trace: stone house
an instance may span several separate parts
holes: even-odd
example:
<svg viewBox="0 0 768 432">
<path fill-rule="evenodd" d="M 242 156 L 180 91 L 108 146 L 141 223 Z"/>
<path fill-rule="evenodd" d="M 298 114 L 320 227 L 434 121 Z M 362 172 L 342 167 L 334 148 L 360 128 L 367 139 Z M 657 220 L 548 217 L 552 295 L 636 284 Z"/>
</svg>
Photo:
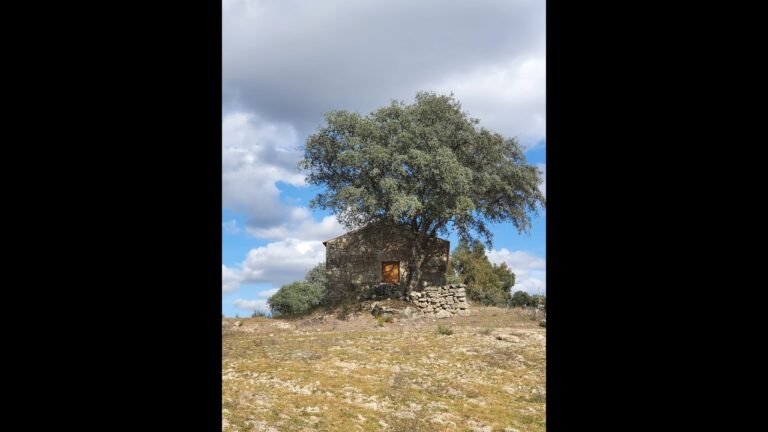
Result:
<svg viewBox="0 0 768 432">
<path fill-rule="evenodd" d="M 372 287 L 387 284 L 396 291 L 404 294 L 408 278 L 408 272 L 412 271 L 410 259 L 412 234 L 409 226 L 380 223 L 375 223 L 323 242 L 326 248 L 326 264 L 329 298 L 336 299 L 350 295 L 359 295 Z M 421 283 L 419 289 L 432 285 L 444 285 L 446 281 L 446 272 L 450 257 L 450 242 L 433 236 L 428 245 L 427 258 L 422 267 Z"/>
</svg>

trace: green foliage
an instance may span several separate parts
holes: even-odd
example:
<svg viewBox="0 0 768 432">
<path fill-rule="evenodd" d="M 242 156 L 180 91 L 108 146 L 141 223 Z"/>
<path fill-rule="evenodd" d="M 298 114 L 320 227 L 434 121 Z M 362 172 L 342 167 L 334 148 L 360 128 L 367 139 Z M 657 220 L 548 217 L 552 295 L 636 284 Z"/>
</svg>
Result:
<svg viewBox="0 0 768 432">
<path fill-rule="evenodd" d="M 306 273 L 304 281 L 295 282 L 281 287 L 273 296 L 268 299 L 267 303 L 271 310 L 273 317 L 284 315 L 288 316 L 292 315 L 303 314 L 326 302 L 327 282 L 325 263 L 319 263 Z"/>
<path fill-rule="evenodd" d="M 504 262 L 499 265 L 493 264 L 493 270 L 497 277 L 499 281 L 499 285 L 502 290 L 506 292 L 510 292 L 511 288 L 515 285 L 515 275 Z"/>
<path fill-rule="evenodd" d="M 379 327 L 383 327 L 385 322 L 386 321 L 384 316 L 382 315 L 377 315 L 376 318 L 377 322 Z"/>
<path fill-rule="evenodd" d="M 438 335 L 452 335 L 453 331 L 450 327 L 442 325 L 438 325 L 437 330 L 438 331 L 436 331 Z"/>
<path fill-rule="evenodd" d="M 324 285 L 303 281 L 301 281 L 282 286 L 273 296 L 268 299 L 267 303 L 272 311 L 284 315 L 292 315 L 303 314 L 320 305 L 325 296 L 326 290 Z"/>
<path fill-rule="evenodd" d="M 538 295 L 531 295 L 531 297 L 532 305 L 536 306 L 540 304 L 546 306 L 546 298 L 544 295 L 540 295 L 536 294 Z"/>
<path fill-rule="evenodd" d="M 327 279 L 326 266 L 324 262 L 321 262 L 316 265 L 306 273 L 304 280 L 309 283 L 320 285 L 324 288 L 324 293 L 323 297 L 319 303 L 324 306 L 329 306 L 331 302 L 328 296 L 328 292 L 327 288 L 328 284 Z"/>
<path fill-rule="evenodd" d="M 510 305 L 514 307 L 533 306 L 535 304 L 532 298 L 528 293 L 521 291 L 516 291 L 512 296 Z"/>
<path fill-rule="evenodd" d="M 504 307 L 509 305 L 511 298 L 510 290 L 515 282 L 515 276 L 504 262 L 500 265 L 491 264 L 485 253 L 485 248 L 482 242 L 476 240 L 471 244 L 461 241 L 452 254 L 449 272 L 449 280 L 453 283 L 463 283 L 467 285 L 467 296 L 472 301 L 484 305 L 491 305 Z"/>
<path fill-rule="evenodd" d="M 258 309 L 254 311 L 252 315 L 252 318 L 261 317 L 266 317 L 268 316 L 266 312 L 261 310 L 258 310 Z"/>
<path fill-rule="evenodd" d="M 479 121 L 461 110 L 461 104 L 451 96 L 419 91 L 411 105 L 396 101 L 365 116 L 350 111 L 335 111 L 325 114 L 326 124 L 308 138 L 299 167 L 306 171 L 308 184 L 323 186 L 323 190 L 311 202 L 312 207 L 332 210 L 345 227 L 351 229 L 382 220 L 406 225 L 412 228 L 414 246 L 413 263 L 423 263 L 424 245 L 431 236 L 448 233 L 448 226 L 454 226 L 460 239 L 470 242 L 477 236 L 484 239 L 490 248 L 493 238 L 488 224 L 510 222 L 521 232 L 529 232 L 532 217 L 546 201 L 538 188 L 543 178 L 538 168 L 527 163 L 522 150 L 516 139 L 510 139 L 479 126 Z"/>
<path fill-rule="evenodd" d="M 327 287 L 327 279 L 325 263 L 321 262 L 314 267 L 308 271 L 305 277 L 305 281 L 312 283 L 319 284 Z"/>
</svg>

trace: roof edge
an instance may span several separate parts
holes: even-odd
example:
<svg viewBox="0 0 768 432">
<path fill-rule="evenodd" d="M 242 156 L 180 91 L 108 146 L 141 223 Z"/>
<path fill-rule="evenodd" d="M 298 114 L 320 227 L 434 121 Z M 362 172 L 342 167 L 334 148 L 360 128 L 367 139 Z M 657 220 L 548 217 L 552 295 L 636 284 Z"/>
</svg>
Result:
<svg viewBox="0 0 768 432">
<path fill-rule="evenodd" d="M 327 243 L 348 235 L 353 233 L 359 231 L 377 224 L 377 222 L 372 222 L 368 224 L 366 224 L 366 225 L 356 229 L 352 230 L 340 235 L 330 239 L 323 241 L 322 244 L 326 247 L 327 247 Z M 446 239 L 443 239 L 435 235 L 434 238 L 445 242 L 450 243 L 450 241 Z"/>
</svg>

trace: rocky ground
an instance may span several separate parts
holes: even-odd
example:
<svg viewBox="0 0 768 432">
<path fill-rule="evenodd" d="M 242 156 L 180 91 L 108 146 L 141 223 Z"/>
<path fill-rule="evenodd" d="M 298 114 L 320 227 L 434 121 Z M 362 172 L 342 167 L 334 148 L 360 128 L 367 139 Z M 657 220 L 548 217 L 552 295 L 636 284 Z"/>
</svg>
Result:
<svg viewBox="0 0 768 432">
<path fill-rule="evenodd" d="M 472 306 L 470 315 L 442 319 L 422 317 L 408 318 L 396 314 L 393 322 L 385 322 L 364 311 L 327 315 L 317 314 L 297 320 L 261 318 L 223 320 L 223 396 L 222 429 L 228 431 L 545 431 L 545 333 L 533 311 Z"/>
</svg>

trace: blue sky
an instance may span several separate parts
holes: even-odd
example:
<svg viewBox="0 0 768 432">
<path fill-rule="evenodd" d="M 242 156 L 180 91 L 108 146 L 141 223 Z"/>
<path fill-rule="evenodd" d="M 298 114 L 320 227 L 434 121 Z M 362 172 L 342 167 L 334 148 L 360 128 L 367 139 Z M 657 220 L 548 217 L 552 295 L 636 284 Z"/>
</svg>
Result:
<svg viewBox="0 0 768 432">
<path fill-rule="evenodd" d="M 546 172 L 545 99 L 545 2 L 478 0 L 469 8 L 462 2 L 427 0 L 418 2 L 361 0 L 356 2 L 293 0 L 274 2 L 255 0 L 223 0 L 223 100 L 222 115 L 223 195 L 222 312 L 227 316 L 248 316 L 256 309 L 266 309 L 266 298 L 284 283 L 301 279 L 306 271 L 325 257 L 321 242 L 345 232 L 330 213 L 308 209 L 308 203 L 319 189 L 304 184 L 304 176 L 296 167 L 304 140 L 322 123 L 324 112 L 341 109 L 367 113 L 396 99 L 411 102 L 419 89 L 454 94 L 468 114 L 481 120 L 481 124 L 506 136 L 515 136 L 527 148 L 526 159 Z M 540 294 L 546 287 L 545 211 L 534 219 L 530 235 L 519 235 L 511 223 L 493 226 L 494 248 L 487 253 L 491 262 L 505 262 L 517 273 L 517 289 Z M 454 247 L 457 239 L 453 233 L 448 239 Z"/>
</svg>

